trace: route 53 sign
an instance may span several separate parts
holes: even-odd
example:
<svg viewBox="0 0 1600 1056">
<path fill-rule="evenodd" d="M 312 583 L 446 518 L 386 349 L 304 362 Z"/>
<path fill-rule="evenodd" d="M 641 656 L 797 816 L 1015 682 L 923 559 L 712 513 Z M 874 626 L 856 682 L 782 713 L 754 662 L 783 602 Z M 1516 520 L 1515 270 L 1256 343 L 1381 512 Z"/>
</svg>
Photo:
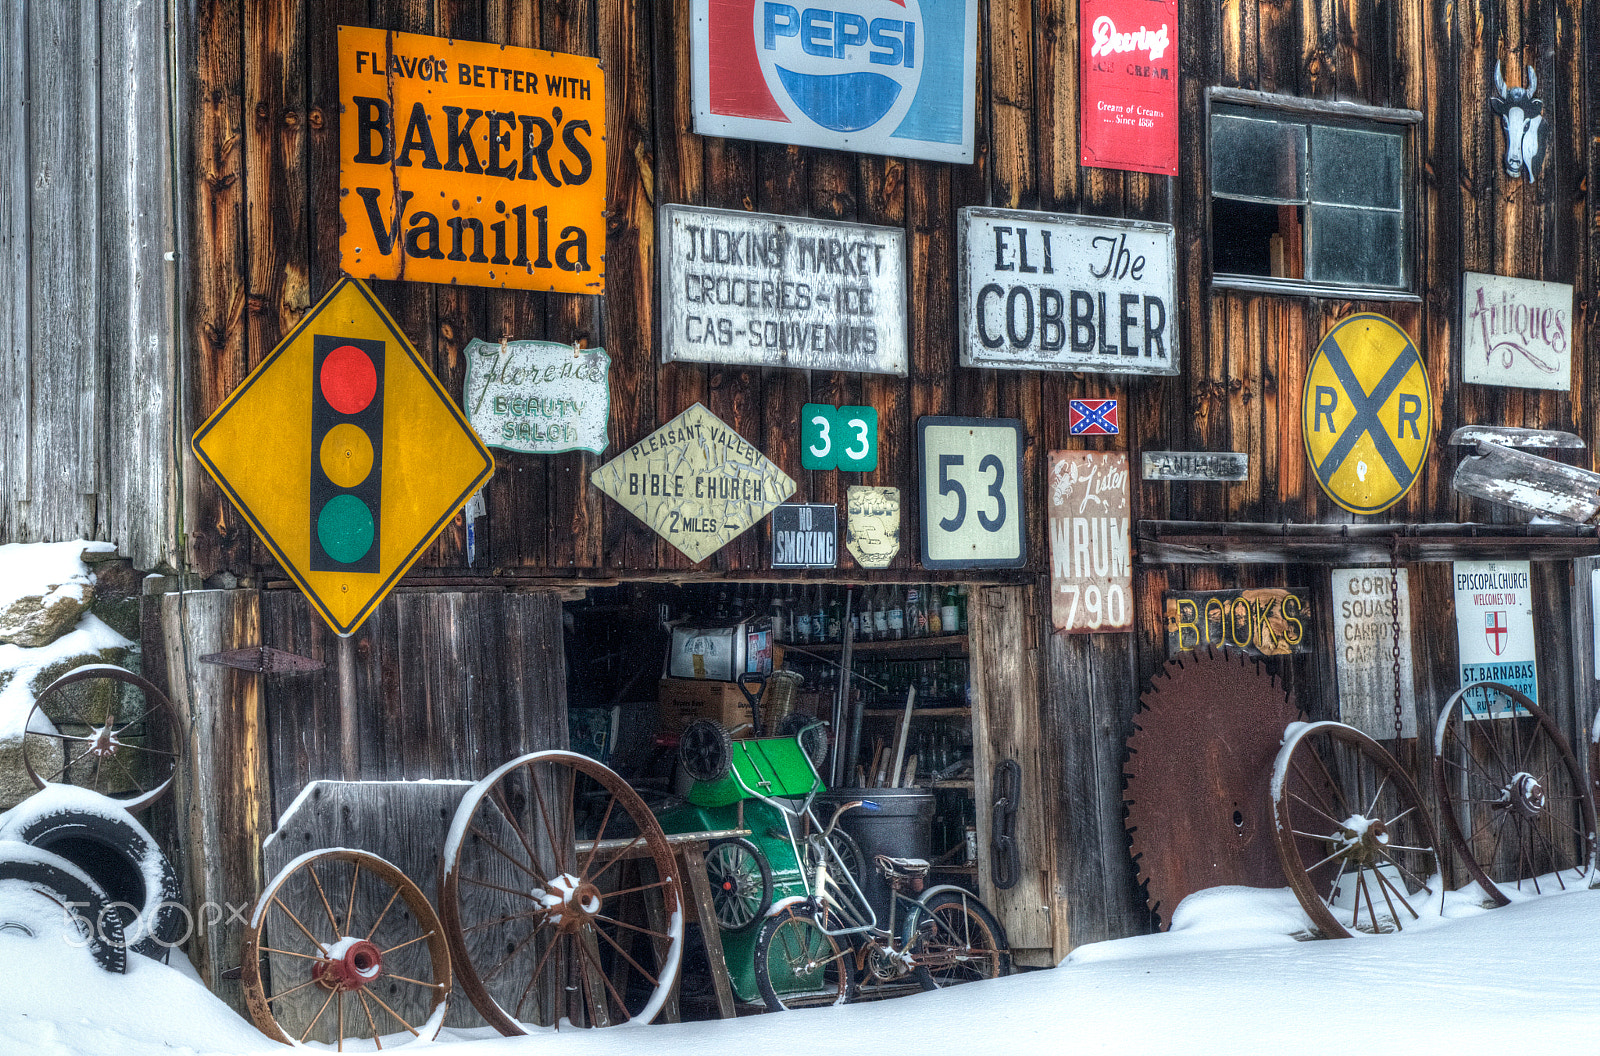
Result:
<svg viewBox="0 0 1600 1056">
<path fill-rule="evenodd" d="M 808 470 L 876 471 L 878 460 L 878 421 L 876 409 L 868 406 L 847 406 L 835 408 L 829 405 L 809 403 L 802 407 L 801 433 L 802 467 Z"/>
<path fill-rule="evenodd" d="M 1425 365 L 1414 343 L 1400 326 L 1381 314 L 1361 313 L 1342 320 L 1321 340 L 1307 373 L 1302 402 L 1302 431 L 1308 459 L 1323 490 L 1341 507 L 1357 514 L 1376 514 L 1398 502 L 1414 484 L 1428 453 L 1433 426 L 1431 395 Z"/>
<path fill-rule="evenodd" d="M 920 471 L 922 565 L 927 568 L 1020 567 L 1025 564 L 1025 518 L 1021 485 L 1023 434 L 1021 420 L 959 417 L 924 417 L 918 420 L 918 447 Z"/>
</svg>

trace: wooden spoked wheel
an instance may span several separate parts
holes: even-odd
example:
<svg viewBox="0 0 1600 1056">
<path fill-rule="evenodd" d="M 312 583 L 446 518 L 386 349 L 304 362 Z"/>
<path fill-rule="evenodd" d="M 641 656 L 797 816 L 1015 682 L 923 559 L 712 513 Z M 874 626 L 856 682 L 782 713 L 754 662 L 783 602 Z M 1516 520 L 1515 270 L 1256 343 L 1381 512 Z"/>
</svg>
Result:
<svg viewBox="0 0 1600 1056">
<path fill-rule="evenodd" d="M 1438 874 L 1437 840 L 1414 783 L 1389 753 L 1365 734 L 1339 722 L 1292 725 L 1276 760 L 1271 789 L 1275 841 L 1285 876 L 1317 930 L 1329 938 L 1398 932 L 1442 908 L 1443 883 Z"/>
<path fill-rule="evenodd" d="M 440 894 L 441 913 L 462 987 L 485 1020 L 508 1036 L 529 1033 L 528 1026 L 551 1026 L 563 1022 L 590 1027 L 650 1022 L 670 994 L 679 969 L 683 940 L 682 895 L 672 849 L 646 804 L 620 777 L 598 762 L 571 752 L 545 751 L 513 759 L 470 789 L 458 808 L 444 852 Z"/>
<path fill-rule="evenodd" d="M 243 942 L 241 978 L 252 1021 L 266 1035 L 286 1043 L 324 1042 L 344 1051 L 353 1042 L 364 1051 L 370 1038 L 377 1048 L 434 1039 L 442 1025 L 451 988 L 451 960 L 442 925 L 425 895 L 396 866 L 369 852 L 337 849 L 310 852 L 289 863 L 266 887 L 256 905 Z"/>
<path fill-rule="evenodd" d="M 1468 872 L 1494 904 L 1509 903 L 1505 887 L 1541 893 L 1547 887 L 1586 886 L 1595 866 L 1595 808 L 1577 759 L 1565 737 L 1548 713 L 1519 691 L 1495 682 L 1470 683 L 1452 696 L 1441 713 L 1436 729 L 1434 775 L 1446 829 Z"/>
<path fill-rule="evenodd" d="M 175 708 L 160 690 L 140 676 L 115 665 L 97 664 L 80 667 L 60 676 L 38 695 L 26 725 L 23 759 L 27 772 L 37 789 L 52 783 L 79 785 L 117 800 L 121 807 L 131 812 L 145 808 L 166 792 L 172 783 L 181 743 L 181 724 Z M 97 693 L 64 691 L 75 684 L 102 678 L 140 689 L 142 698 L 136 703 L 115 690 Z"/>
</svg>

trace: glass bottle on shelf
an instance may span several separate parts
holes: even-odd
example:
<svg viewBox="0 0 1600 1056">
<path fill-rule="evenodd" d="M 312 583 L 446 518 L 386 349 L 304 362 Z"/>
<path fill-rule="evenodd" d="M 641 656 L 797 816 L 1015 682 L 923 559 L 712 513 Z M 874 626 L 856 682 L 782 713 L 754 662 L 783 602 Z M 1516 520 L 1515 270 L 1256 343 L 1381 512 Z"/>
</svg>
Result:
<svg viewBox="0 0 1600 1056">
<path fill-rule="evenodd" d="M 827 641 L 837 643 L 843 641 L 843 604 L 837 591 L 830 589 L 832 599 L 827 610 Z"/>
<path fill-rule="evenodd" d="M 928 635 L 937 636 L 945 633 L 943 627 L 941 597 L 935 593 L 933 584 L 924 584 L 923 595 L 925 602 Z"/>
<path fill-rule="evenodd" d="M 886 619 L 889 639 L 897 640 L 905 638 L 905 616 L 902 592 L 898 586 L 886 588 L 891 595 Z"/>
<path fill-rule="evenodd" d="M 941 619 L 943 634 L 958 634 L 962 629 L 959 614 L 959 607 L 956 586 L 952 584 L 946 586 L 941 601 Z"/>
<path fill-rule="evenodd" d="M 888 588 L 878 587 L 875 592 L 873 611 L 874 640 L 889 640 L 889 631 L 887 601 L 886 594 Z"/>
<path fill-rule="evenodd" d="M 826 604 L 826 588 L 819 585 L 816 589 L 812 607 L 812 632 L 814 641 L 821 643 L 833 640 L 828 636 L 828 614 Z"/>
<path fill-rule="evenodd" d="M 786 622 L 786 614 L 779 588 L 774 586 L 771 593 L 769 611 L 772 639 L 774 643 L 782 643 L 788 641 Z"/>
<path fill-rule="evenodd" d="M 905 623 L 906 637 L 911 638 L 924 637 L 927 632 L 926 610 L 923 601 L 921 584 L 910 584 L 905 589 Z"/>
<path fill-rule="evenodd" d="M 805 591 L 802 589 L 799 595 L 798 603 L 793 610 L 795 614 L 795 637 L 797 642 L 801 644 L 811 644 L 813 640 L 812 614 L 810 609 Z"/>
<path fill-rule="evenodd" d="M 863 593 L 857 588 L 847 588 L 849 592 L 849 629 L 852 638 L 857 641 L 861 640 L 861 607 L 863 603 Z"/>
</svg>

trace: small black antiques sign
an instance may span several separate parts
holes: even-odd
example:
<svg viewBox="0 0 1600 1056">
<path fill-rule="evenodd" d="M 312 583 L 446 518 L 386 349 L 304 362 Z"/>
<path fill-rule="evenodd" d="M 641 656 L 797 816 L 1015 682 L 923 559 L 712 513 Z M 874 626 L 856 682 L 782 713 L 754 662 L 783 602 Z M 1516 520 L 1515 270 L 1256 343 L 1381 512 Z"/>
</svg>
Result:
<svg viewBox="0 0 1600 1056">
<path fill-rule="evenodd" d="M 837 506 L 828 504 L 784 504 L 774 508 L 771 514 L 772 536 L 772 568 L 834 568 L 837 562 L 838 525 Z"/>
<path fill-rule="evenodd" d="M 1198 592 L 1170 592 L 1165 595 L 1165 623 L 1169 658 L 1207 646 L 1233 646 L 1253 656 L 1275 656 L 1309 652 L 1310 614 L 1308 594 L 1279 588 L 1248 589 Z"/>
</svg>

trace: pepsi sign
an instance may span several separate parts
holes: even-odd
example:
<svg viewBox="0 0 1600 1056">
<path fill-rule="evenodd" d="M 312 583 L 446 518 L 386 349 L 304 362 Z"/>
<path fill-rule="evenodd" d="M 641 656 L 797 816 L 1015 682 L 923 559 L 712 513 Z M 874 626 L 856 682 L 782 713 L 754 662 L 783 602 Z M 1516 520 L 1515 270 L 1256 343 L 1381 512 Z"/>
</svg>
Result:
<svg viewBox="0 0 1600 1056">
<path fill-rule="evenodd" d="M 971 162 L 973 157 L 977 0 L 811 0 L 693 0 L 693 57 L 695 132 L 703 134 L 942 161 Z"/>
</svg>

